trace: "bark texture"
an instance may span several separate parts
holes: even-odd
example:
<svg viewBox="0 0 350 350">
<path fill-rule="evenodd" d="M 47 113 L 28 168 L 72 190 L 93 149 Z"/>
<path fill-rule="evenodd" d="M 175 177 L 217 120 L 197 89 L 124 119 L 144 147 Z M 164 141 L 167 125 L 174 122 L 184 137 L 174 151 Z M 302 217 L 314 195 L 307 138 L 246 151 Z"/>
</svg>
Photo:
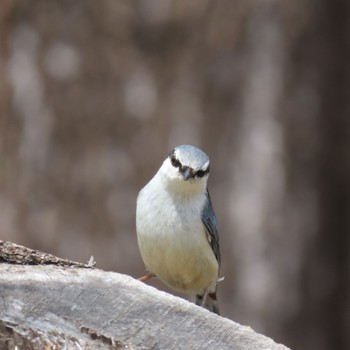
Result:
<svg viewBox="0 0 350 350">
<path fill-rule="evenodd" d="M 249 327 L 242 326 L 232 321 L 218 316 L 177 297 L 167 294 L 125 275 L 92 268 L 84 268 L 83 263 L 79 266 L 75 263 L 57 258 L 50 263 L 41 259 L 39 265 L 22 265 L 3 261 L 0 265 L 0 349 L 12 349 L 16 347 L 28 349 L 64 349 L 110 349 L 220 349 L 251 350 L 259 349 L 288 350 L 284 346 L 276 344 L 271 339 L 256 333 Z M 31 254 L 29 249 L 1 242 L 0 259 L 15 262 L 24 260 L 18 258 L 17 251 L 26 251 Z M 15 253 L 14 257 L 9 256 L 8 252 L 10 245 Z M 34 256 L 47 255 L 36 251 Z"/>
</svg>

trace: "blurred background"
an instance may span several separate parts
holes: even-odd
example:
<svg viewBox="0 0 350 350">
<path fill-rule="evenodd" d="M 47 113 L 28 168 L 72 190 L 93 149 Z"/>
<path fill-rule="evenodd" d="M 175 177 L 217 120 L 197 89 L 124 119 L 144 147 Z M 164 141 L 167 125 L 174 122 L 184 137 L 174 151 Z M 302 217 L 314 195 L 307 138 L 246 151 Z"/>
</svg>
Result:
<svg viewBox="0 0 350 350">
<path fill-rule="evenodd" d="M 201 147 L 211 158 L 210 192 L 218 218 L 222 255 L 222 274 L 225 278 L 218 288 L 222 315 L 251 327 L 294 349 L 342 350 L 350 348 L 350 259 L 349 255 L 350 185 L 350 4 L 348 0 L 270 1 L 248 0 L 174 0 L 92 1 L 2 0 L 0 6 L 0 238 L 84 263 L 93 254 L 98 267 L 139 277 L 145 272 L 138 250 L 135 229 L 135 209 L 137 193 L 149 181 L 171 149 L 178 144 L 187 143 Z M 159 288 L 166 290 L 162 284 L 152 282 Z"/>
</svg>

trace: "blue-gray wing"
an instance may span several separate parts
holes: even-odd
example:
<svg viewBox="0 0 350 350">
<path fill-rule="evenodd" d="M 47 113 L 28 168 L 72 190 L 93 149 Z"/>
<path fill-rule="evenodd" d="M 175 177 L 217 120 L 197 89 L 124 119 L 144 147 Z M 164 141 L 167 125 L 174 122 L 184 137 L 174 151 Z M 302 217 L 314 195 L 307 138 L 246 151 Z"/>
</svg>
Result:
<svg viewBox="0 0 350 350">
<path fill-rule="evenodd" d="M 215 213 L 213 208 L 208 190 L 206 192 L 207 201 L 202 211 L 201 217 L 204 225 L 206 229 L 208 240 L 213 251 L 220 266 L 221 260 L 219 242 L 219 238 L 217 226 L 217 221 Z"/>
</svg>

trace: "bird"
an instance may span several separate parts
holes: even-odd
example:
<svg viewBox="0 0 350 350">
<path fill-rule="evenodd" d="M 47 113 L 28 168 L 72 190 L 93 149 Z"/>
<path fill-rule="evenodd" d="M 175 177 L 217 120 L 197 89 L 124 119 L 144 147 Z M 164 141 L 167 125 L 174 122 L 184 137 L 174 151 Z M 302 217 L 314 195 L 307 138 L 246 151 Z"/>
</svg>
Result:
<svg viewBox="0 0 350 350">
<path fill-rule="evenodd" d="M 217 298 L 217 284 L 221 279 L 219 275 L 221 261 L 217 220 L 207 186 L 210 168 L 210 161 L 208 155 L 200 149 L 191 145 L 179 145 L 170 152 L 153 178 L 142 188 L 137 197 L 136 214 L 136 228 L 139 250 L 148 274 L 139 279 L 144 282 L 155 276 L 172 289 L 190 295 L 194 295 L 196 304 L 205 308 L 219 315 L 220 313 Z"/>
</svg>

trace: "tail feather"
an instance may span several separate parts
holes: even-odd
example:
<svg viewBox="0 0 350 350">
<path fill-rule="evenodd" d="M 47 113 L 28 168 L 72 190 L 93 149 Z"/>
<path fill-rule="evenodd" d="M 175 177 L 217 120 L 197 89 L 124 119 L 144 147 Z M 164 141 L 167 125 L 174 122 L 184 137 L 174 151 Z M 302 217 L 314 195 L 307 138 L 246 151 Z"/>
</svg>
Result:
<svg viewBox="0 0 350 350">
<path fill-rule="evenodd" d="M 210 292 L 206 292 L 202 295 L 196 295 L 196 305 L 202 306 L 208 310 L 217 314 L 220 315 L 220 312 L 216 294 L 216 291 L 215 291 L 211 293 Z"/>
</svg>

